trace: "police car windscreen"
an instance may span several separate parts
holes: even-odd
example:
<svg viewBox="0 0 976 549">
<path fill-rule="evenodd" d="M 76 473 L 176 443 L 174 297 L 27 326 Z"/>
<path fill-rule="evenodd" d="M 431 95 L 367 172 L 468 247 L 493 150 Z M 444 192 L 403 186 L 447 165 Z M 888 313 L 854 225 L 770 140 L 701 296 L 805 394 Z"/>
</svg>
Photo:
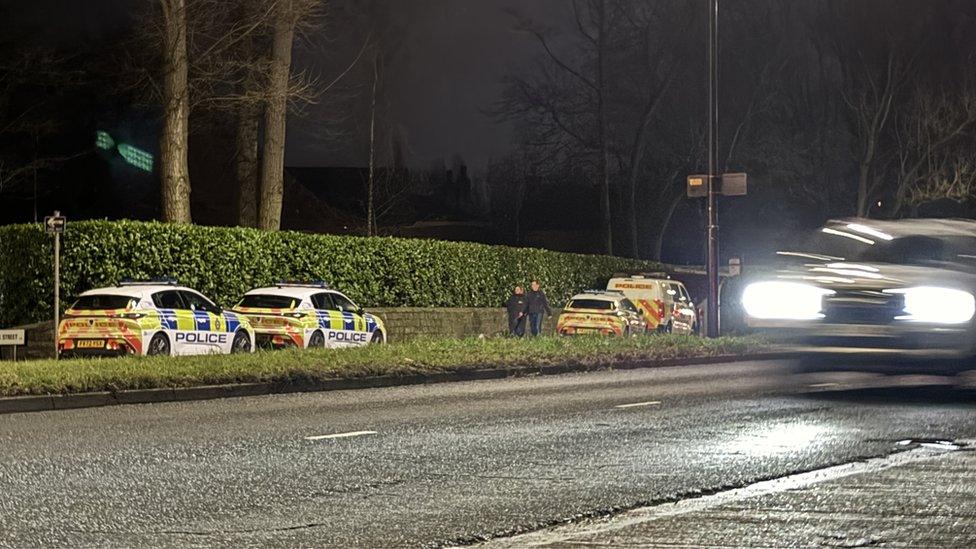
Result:
<svg viewBox="0 0 976 549">
<path fill-rule="evenodd" d="M 569 303 L 569 308 L 578 309 L 613 310 L 613 302 L 604 300 L 590 299 L 574 299 Z"/>
<path fill-rule="evenodd" d="M 295 298 L 284 296 L 257 294 L 253 294 L 244 296 L 239 306 L 241 307 L 275 309 L 291 309 L 296 307 L 299 301 Z"/>
<path fill-rule="evenodd" d="M 109 295 L 90 295 L 80 297 L 71 308 L 77 310 L 105 310 L 126 309 L 135 305 L 135 299 L 129 296 Z"/>
</svg>

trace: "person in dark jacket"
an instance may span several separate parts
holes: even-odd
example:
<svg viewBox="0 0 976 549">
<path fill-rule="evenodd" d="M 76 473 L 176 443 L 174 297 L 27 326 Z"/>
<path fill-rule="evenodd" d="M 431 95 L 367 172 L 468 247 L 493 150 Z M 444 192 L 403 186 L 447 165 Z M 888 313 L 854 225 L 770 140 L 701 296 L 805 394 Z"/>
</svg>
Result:
<svg viewBox="0 0 976 549">
<path fill-rule="evenodd" d="M 525 330 L 527 307 L 527 301 L 525 293 L 521 286 L 516 286 L 513 293 L 505 304 L 508 313 L 509 335 L 516 337 L 520 337 L 524 336 Z"/>
<path fill-rule="evenodd" d="M 540 334 L 542 330 L 543 317 L 546 314 L 552 315 L 552 311 L 545 293 L 540 288 L 540 283 L 536 280 L 531 281 L 531 290 L 526 294 L 527 300 L 527 314 L 529 321 L 531 335 L 536 336 Z"/>
</svg>

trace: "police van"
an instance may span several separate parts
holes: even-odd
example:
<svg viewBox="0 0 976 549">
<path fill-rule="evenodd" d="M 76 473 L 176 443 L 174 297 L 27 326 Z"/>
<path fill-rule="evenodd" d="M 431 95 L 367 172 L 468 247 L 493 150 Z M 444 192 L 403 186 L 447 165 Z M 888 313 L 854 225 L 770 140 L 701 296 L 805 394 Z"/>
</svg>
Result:
<svg viewBox="0 0 976 549">
<path fill-rule="evenodd" d="M 363 310 L 342 293 L 332 289 L 325 282 L 281 282 L 273 286 L 253 289 L 247 292 L 233 310 L 247 318 L 254 328 L 259 346 L 273 348 L 296 347 L 300 349 L 312 348 L 361 346 L 373 343 L 385 343 L 387 337 L 385 328 L 381 319 Z"/>
<path fill-rule="evenodd" d="M 241 353 L 252 352 L 254 348 L 254 333 L 248 321 L 235 313 L 223 310 L 197 291 L 179 285 L 172 279 L 146 281 L 124 281 L 117 286 L 94 289 L 83 292 L 66 312 L 58 328 L 58 352 L 62 356 L 180 355 Z"/>
<path fill-rule="evenodd" d="M 634 303 L 641 310 L 648 322 L 648 329 L 663 333 L 698 334 L 699 324 L 697 311 L 686 288 L 683 283 L 671 279 L 662 273 L 650 273 L 615 277 L 610 279 L 606 289 L 620 291 Z"/>
</svg>

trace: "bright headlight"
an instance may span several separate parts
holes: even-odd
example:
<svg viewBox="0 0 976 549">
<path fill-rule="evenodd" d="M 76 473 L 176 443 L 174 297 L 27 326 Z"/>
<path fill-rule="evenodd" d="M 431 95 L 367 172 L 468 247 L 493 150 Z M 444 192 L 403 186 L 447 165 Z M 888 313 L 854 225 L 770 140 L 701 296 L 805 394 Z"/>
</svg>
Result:
<svg viewBox="0 0 976 549">
<path fill-rule="evenodd" d="M 746 287 L 742 296 L 742 305 L 748 315 L 754 318 L 763 319 L 812 320 L 823 318 L 822 309 L 823 297 L 836 292 L 803 283 L 779 281 L 766 281 L 751 284 Z"/>
<path fill-rule="evenodd" d="M 958 324 L 968 322 L 976 313 L 976 298 L 968 292 L 962 290 L 937 287 L 913 287 L 905 289 L 886 290 L 885 293 L 898 294 L 903 294 L 905 303 L 904 308 L 905 315 L 896 317 L 899 320 L 904 320 L 943 324 Z"/>
</svg>

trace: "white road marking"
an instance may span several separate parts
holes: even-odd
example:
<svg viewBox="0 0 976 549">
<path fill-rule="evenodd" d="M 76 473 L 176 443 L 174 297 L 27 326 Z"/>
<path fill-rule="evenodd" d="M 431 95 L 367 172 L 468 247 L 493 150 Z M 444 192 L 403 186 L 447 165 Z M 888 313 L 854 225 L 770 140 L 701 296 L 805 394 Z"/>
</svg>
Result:
<svg viewBox="0 0 976 549">
<path fill-rule="evenodd" d="M 353 431 L 355 432 L 338 433 L 334 434 L 310 436 L 305 437 L 306 440 L 313 441 L 328 439 L 335 439 L 377 434 L 377 431 Z"/>
<path fill-rule="evenodd" d="M 489 548 L 519 548 L 547 546 L 570 542 L 579 537 L 585 538 L 600 534 L 608 534 L 628 527 L 661 519 L 709 509 L 717 506 L 760 496 L 805 488 L 821 483 L 859 474 L 876 472 L 916 462 L 935 459 L 959 449 L 955 444 L 944 445 L 928 445 L 878 458 L 844 464 L 752 484 L 744 487 L 692 498 L 635 509 L 612 518 L 594 519 L 572 524 L 568 524 L 506 538 L 499 538 L 477 546 Z"/>
<path fill-rule="evenodd" d="M 644 402 L 641 402 L 625 404 L 615 406 L 615 408 L 619 408 L 623 409 L 625 408 L 640 407 L 646 406 L 659 405 L 661 401 L 648 401 Z"/>
<path fill-rule="evenodd" d="M 821 383 L 817 383 L 811 384 L 808 386 L 811 388 L 824 388 L 835 387 L 840 385 L 839 383 L 831 382 L 825 382 Z"/>
</svg>

